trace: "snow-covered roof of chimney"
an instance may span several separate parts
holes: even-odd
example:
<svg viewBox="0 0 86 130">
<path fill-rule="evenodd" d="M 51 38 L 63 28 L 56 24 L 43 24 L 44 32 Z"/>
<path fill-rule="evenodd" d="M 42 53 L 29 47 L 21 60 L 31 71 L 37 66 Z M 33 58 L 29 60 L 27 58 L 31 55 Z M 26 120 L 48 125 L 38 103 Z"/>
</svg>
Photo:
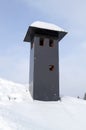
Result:
<svg viewBox="0 0 86 130">
<path fill-rule="evenodd" d="M 34 27 L 45 29 L 56 31 L 60 31 L 65 32 L 64 29 L 60 28 L 60 27 L 55 25 L 55 24 L 48 23 L 39 21 L 35 21 L 37 22 L 32 23 L 31 26 Z"/>
<path fill-rule="evenodd" d="M 39 34 L 51 37 L 56 37 L 58 40 L 59 41 L 68 33 L 61 28 L 53 24 L 39 21 L 35 21 L 37 22 L 33 22 L 29 27 L 27 31 L 26 35 L 24 39 L 25 42 L 31 42 L 32 40 L 35 35 L 35 34 Z"/>
</svg>

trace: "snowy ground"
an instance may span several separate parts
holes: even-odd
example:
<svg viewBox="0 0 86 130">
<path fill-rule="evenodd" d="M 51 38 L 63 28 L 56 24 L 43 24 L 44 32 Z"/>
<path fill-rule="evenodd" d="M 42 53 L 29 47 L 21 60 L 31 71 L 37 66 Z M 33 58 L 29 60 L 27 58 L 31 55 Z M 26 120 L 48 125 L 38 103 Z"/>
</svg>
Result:
<svg viewBox="0 0 86 130">
<path fill-rule="evenodd" d="M 28 91 L 28 87 L 26 84 L 25 86 L 11 82 L 1 79 L 0 80 L 0 130 L 86 130 L 86 101 L 83 100 L 70 97 L 65 97 L 61 99 L 63 100 L 56 102 L 49 102 L 33 101 Z"/>
</svg>

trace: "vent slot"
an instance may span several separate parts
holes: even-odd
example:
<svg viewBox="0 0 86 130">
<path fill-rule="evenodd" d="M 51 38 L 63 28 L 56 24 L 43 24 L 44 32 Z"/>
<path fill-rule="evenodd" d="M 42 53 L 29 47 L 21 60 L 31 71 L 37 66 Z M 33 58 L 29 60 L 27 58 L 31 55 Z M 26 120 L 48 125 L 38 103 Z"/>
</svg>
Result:
<svg viewBox="0 0 86 130">
<path fill-rule="evenodd" d="M 54 42 L 51 38 L 49 41 L 49 47 L 54 47 Z"/>
<path fill-rule="evenodd" d="M 49 65 L 49 69 L 50 71 L 54 71 L 54 65 Z"/>
<path fill-rule="evenodd" d="M 44 39 L 42 38 L 40 38 L 39 44 L 40 46 L 44 46 Z"/>
</svg>

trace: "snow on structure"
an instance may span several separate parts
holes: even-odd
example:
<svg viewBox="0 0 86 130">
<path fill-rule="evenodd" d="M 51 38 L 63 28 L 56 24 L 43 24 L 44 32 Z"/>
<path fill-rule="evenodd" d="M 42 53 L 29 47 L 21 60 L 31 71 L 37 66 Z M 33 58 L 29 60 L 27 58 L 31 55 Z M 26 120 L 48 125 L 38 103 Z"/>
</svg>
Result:
<svg viewBox="0 0 86 130">
<path fill-rule="evenodd" d="M 51 30 L 56 31 L 60 31 L 64 32 L 64 30 L 58 26 L 57 26 L 53 24 L 39 21 L 37 21 L 31 24 L 32 27 L 37 27 L 38 28 Z"/>
</svg>

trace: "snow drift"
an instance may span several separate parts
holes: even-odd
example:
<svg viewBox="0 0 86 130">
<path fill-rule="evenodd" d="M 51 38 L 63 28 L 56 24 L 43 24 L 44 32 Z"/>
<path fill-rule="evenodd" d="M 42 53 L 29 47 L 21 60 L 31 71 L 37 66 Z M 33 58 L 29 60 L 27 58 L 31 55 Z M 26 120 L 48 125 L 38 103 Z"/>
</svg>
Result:
<svg viewBox="0 0 86 130">
<path fill-rule="evenodd" d="M 26 100 L 31 100 L 31 97 L 28 89 L 28 85 L 23 85 L 16 83 L 14 83 L 11 81 L 4 80 L 0 78 L 0 99 L 1 101 L 6 100 L 4 101 L 11 100 L 20 101 L 24 100 L 28 99 Z"/>
<path fill-rule="evenodd" d="M 17 84 L 6 80 L 0 79 L 0 130 L 86 130 L 86 101 L 83 101 L 85 100 L 69 97 L 65 97 L 61 99 L 61 101 L 52 102 L 34 101 L 32 100 L 28 90 L 28 86 L 26 84 L 25 86 L 23 85 Z"/>
</svg>

